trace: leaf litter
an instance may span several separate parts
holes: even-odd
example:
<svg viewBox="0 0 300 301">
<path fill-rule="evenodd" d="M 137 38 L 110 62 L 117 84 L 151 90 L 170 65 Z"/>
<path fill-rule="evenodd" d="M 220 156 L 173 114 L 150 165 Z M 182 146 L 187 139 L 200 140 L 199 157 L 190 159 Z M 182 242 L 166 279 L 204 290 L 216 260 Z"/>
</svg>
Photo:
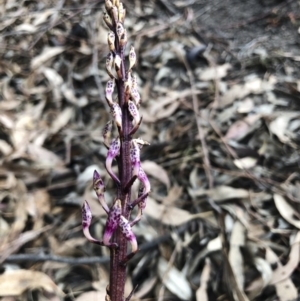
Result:
<svg viewBox="0 0 300 301">
<path fill-rule="evenodd" d="M 151 143 L 142 150 L 142 166 L 150 177 L 152 189 L 143 220 L 135 227 L 141 251 L 128 264 L 127 291 L 138 286 L 132 300 L 218 300 L 293 301 L 299 296 L 300 280 L 300 215 L 299 132 L 300 128 L 299 85 L 299 50 L 291 41 L 296 40 L 299 4 L 291 1 L 280 4 L 267 1 L 259 5 L 253 0 L 238 4 L 229 1 L 225 6 L 217 0 L 212 0 L 213 12 L 204 1 L 190 2 L 187 10 L 185 1 L 156 1 L 144 2 L 126 2 L 130 43 L 134 45 L 139 58 L 136 71 L 141 89 L 143 122 L 139 135 Z M 104 161 L 105 148 L 102 143 L 101 132 L 109 118 L 104 102 L 106 39 L 107 30 L 102 21 L 103 2 L 77 1 L 10 1 L 0 4 L 1 55 L 0 112 L 0 263 L 0 300 L 103 300 L 108 279 L 107 250 L 87 243 L 81 232 L 80 207 L 85 198 L 91 204 L 94 215 L 92 230 L 95 236 L 101 237 L 106 217 L 92 191 L 92 172 L 96 168 L 105 180 L 107 200 L 112 200 L 114 188 L 105 172 Z M 85 265 L 80 260 L 102 258 L 104 263 Z M 262 11 L 266 15 L 256 22 L 250 20 Z"/>
</svg>

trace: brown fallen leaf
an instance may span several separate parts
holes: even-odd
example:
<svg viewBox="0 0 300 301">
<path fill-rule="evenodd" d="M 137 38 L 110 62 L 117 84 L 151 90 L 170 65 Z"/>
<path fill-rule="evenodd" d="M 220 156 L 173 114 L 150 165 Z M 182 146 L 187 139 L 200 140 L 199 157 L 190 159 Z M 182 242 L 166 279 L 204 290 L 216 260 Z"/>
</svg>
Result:
<svg viewBox="0 0 300 301">
<path fill-rule="evenodd" d="M 65 295 L 59 288 L 51 279 L 49 276 L 44 273 L 37 271 L 26 270 L 20 269 L 22 270 L 16 270 L 8 271 L 1 275 L 0 276 L 0 296 L 17 296 L 23 294 L 26 290 L 33 289 L 31 290 L 38 289 L 43 289 L 49 293 L 55 293 L 61 296 Z"/>
</svg>

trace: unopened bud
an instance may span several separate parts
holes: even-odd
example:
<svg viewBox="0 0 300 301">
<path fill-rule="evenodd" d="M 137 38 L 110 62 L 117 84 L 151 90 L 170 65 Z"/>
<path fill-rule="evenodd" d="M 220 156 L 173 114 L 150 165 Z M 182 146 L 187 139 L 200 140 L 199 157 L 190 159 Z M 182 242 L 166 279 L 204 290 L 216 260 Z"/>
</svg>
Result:
<svg viewBox="0 0 300 301">
<path fill-rule="evenodd" d="M 125 47 L 127 43 L 128 40 L 127 31 L 128 30 L 124 29 L 124 33 L 122 34 L 120 38 L 119 43 L 121 47 Z"/>
<path fill-rule="evenodd" d="M 110 13 L 110 11 L 113 7 L 113 3 L 109 0 L 105 0 L 105 8 L 108 13 Z"/>
<path fill-rule="evenodd" d="M 108 172 L 113 179 L 114 180 L 119 183 L 120 182 L 116 175 L 113 173 L 112 168 L 112 163 L 114 159 L 120 152 L 120 146 L 121 146 L 119 137 L 117 138 L 112 140 L 107 154 L 105 165 Z"/>
<path fill-rule="evenodd" d="M 112 122 L 111 120 L 107 122 L 104 128 L 102 133 L 103 139 L 104 144 L 109 148 L 109 144 L 111 143 L 109 143 L 111 136 L 112 126 Z"/>
<path fill-rule="evenodd" d="M 136 253 L 138 249 L 137 241 L 135 236 L 130 225 L 129 221 L 123 216 L 121 216 L 120 219 L 119 225 L 123 234 L 126 239 L 131 245 L 132 249 L 132 253 Z"/>
<path fill-rule="evenodd" d="M 132 116 L 135 123 L 136 124 L 140 122 L 140 115 L 138 110 L 134 102 L 129 100 L 128 103 L 128 109 L 131 115 Z"/>
<path fill-rule="evenodd" d="M 137 89 L 137 84 L 138 86 L 137 81 L 137 76 L 135 75 L 133 75 L 131 76 L 132 80 L 132 86 L 131 84 L 132 89 Z"/>
<path fill-rule="evenodd" d="M 111 77 L 109 78 L 114 78 L 114 75 L 112 73 L 112 69 L 114 61 L 113 53 L 111 52 L 110 51 L 106 58 L 106 70 L 108 74 Z"/>
<path fill-rule="evenodd" d="M 118 17 L 120 22 L 124 23 L 125 18 L 126 14 L 126 10 L 124 9 L 123 4 L 122 2 L 119 3 L 118 12 Z"/>
<path fill-rule="evenodd" d="M 135 64 L 136 62 L 136 54 L 133 46 L 131 46 L 129 54 L 129 69 L 130 71 Z"/>
<path fill-rule="evenodd" d="M 140 181 L 144 187 L 144 194 L 150 192 L 151 188 L 150 182 L 146 174 L 142 168 L 141 165 L 139 171 L 139 172 L 137 176 L 137 177 Z"/>
<path fill-rule="evenodd" d="M 109 29 L 113 28 L 112 27 L 112 23 L 111 19 L 107 13 L 105 11 L 103 14 L 103 19 Z"/>
<path fill-rule="evenodd" d="M 105 190 L 105 186 L 103 181 L 100 176 L 98 172 L 95 169 L 93 177 L 93 187 L 95 192 L 102 207 L 106 213 L 109 213 L 109 209 L 105 201 L 104 194 Z"/>
<path fill-rule="evenodd" d="M 133 88 L 131 90 L 131 97 L 134 101 L 137 107 L 141 106 L 140 105 L 140 101 L 141 102 L 139 91 L 138 93 L 137 89 Z"/>
<path fill-rule="evenodd" d="M 103 238 L 103 243 L 106 245 L 110 245 L 110 242 L 109 242 L 113 234 L 117 228 L 119 224 L 121 216 L 121 211 L 122 209 L 121 204 L 121 200 L 119 199 L 117 199 L 114 204 L 112 208 L 110 210 L 107 221 L 105 227 Z"/>
<path fill-rule="evenodd" d="M 116 124 L 119 129 L 122 129 L 122 111 L 119 105 L 120 104 L 118 104 L 114 102 L 113 104 L 112 102 L 111 110 L 113 118 Z"/>
<path fill-rule="evenodd" d="M 113 105 L 113 100 L 112 98 L 115 85 L 115 83 L 114 79 L 110 79 L 110 81 L 109 79 L 106 85 L 105 94 L 105 96 L 108 104 L 111 108 Z"/>
<path fill-rule="evenodd" d="M 122 64 L 121 58 L 118 54 L 117 56 L 116 54 L 114 62 L 115 64 L 115 69 L 119 78 L 122 78 L 121 69 L 121 62 Z"/>
<path fill-rule="evenodd" d="M 140 168 L 140 148 L 134 138 L 131 142 L 130 149 L 130 159 L 132 166 L 133 171 L 133 175 L 134 175 L 138 176 Z"/>
<path fill-rule="evenodd" d="M 119 39 L 119 41 L 120 41 L 122 34 L 123 36 L 124 31 L 124 27 L 121 22 L 117 22 L 116 27 L 116 32 Z"/>
<path fill-rule="evenodd" d="M 107 37 L 108 44 L 110 51 L 114 52 L 115 50 L 115 36 L 114 32 L 110 31 L 108 34 L 108 39 Z"/>
<path fill-rule="evenodd" d="M 115 6 L 113 6 L 111 10 L 111 16 L 114 22 L 114 24 L 117 24 L 118 20 L 118 8 Z"/>
</svg>

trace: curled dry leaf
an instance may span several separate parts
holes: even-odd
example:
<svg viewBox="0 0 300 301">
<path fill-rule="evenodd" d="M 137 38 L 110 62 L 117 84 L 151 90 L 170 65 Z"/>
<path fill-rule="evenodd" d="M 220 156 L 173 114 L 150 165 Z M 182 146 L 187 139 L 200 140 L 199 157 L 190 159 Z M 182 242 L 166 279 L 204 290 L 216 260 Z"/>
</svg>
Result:
<svg viewBox="0 0 300 301">
<path fill-rule="evenodd" d="M 163 282 L 163 283 L 168 289 L 171 292 L 175 295 L 182 300 L 191 300 L 192 294 L 191 288 L 189 283 L 184 275 L 177 269 L 173 266 L 169 268 L 168 266 L 168 262 L 164 259 L 161 257 L 158 262 L 158 272 L 159 276 Z"/>
<path fill-rule="evenodd" d="M 26 270 L 20 269 L 22 270 L 16 270 L 8 271 L 1 275 L 0 276 L 0 296 L 4 297 L 5 296 L 17 296 L 23 294 L 26 290 L 43 289 L 49 293 L 54 293 L 63 296 L 64 294 L 56 285 L 49 276 L 44 273 L 37 271 Z"/>
</svg>

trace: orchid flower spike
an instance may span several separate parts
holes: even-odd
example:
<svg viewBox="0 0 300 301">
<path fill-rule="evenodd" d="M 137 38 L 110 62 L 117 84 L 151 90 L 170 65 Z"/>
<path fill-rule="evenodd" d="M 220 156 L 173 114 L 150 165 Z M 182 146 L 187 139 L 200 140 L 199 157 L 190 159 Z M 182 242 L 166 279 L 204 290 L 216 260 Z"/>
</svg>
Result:
<svg viewBox="0 0 300 301">
<path fill-rule="evenodd" d="M 91 242 L 99 245 L 103 245 L 103 243 L 101 241 L 97 240 L 91 236 L 89 229 L 91 222 L 92 218 L 92 214 L 90 208 L 90 207 L 87 201 L 84 201 L 82 208 L 82 224 L 83 232 L 86 238 Z"/>
<path fill-rule="evenodd" d="M 107 246 L 112 246 L 112 244 L 110 242 L 110 240 L 113 234 L 117 228 L 120 222 L 122 208 L 121 205 L 121 200 L 119 199 L 117 199 L 112 207 L 109 212 L 107 221 L 105 227 L 103 238 L 103 244 Z"/>
<path fill-rule="evenodd" d="M 118 138 L 112 140 L 107 154 L 106 161 L 106 168 L 112 179 L 118 183 L 120 183 L 120 181 L 114 173 L 113 174 L 112 167 L 112 163 L 114 159 L 120 152 L 120 146 L 121 148 L 120 139 Z"/>
<path fill-rule="evenodd" d="M 104 194 L 105 190 L 105 186 L 103 181 L 100 176 L 98 172 L 95 169 L 93 177 L 93 187 L 95 191 L 99 201 L 102 207 L 107 214 L 109 213 L 109 209 L 108 206 L 105 201 Z"/>
</svg>

